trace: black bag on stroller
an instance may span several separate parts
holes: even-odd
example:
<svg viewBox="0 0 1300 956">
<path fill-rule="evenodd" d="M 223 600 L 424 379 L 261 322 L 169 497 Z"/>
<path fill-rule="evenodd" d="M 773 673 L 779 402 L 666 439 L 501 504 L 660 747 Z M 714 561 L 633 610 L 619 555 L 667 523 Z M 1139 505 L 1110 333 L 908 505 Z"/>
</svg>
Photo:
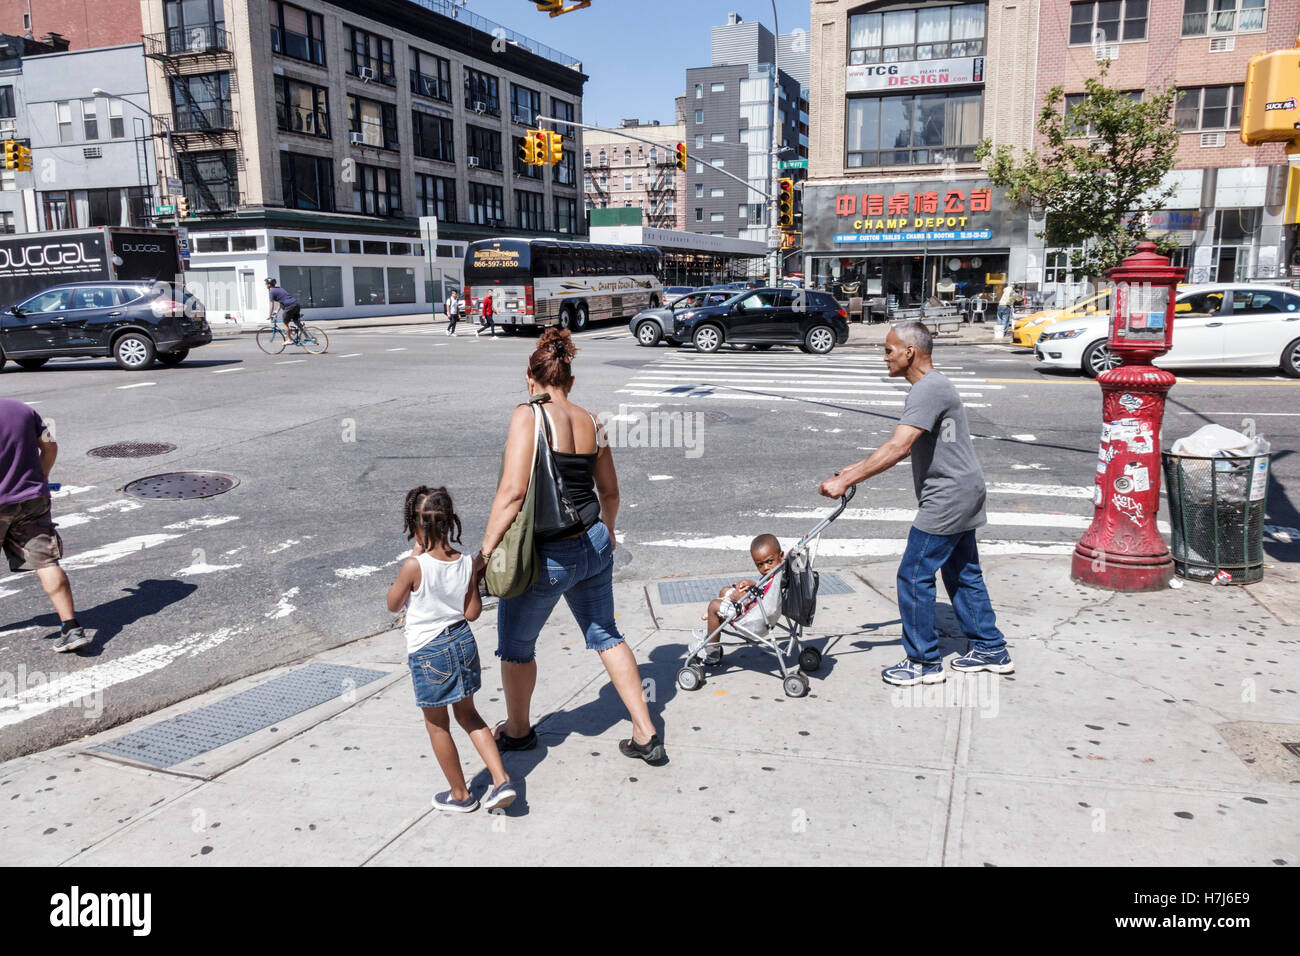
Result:
<svg viewBox="0 0 1300 956">
<path fill-rule="evenodd" d="M 815 612 L 819 578 L 818 572 L 811 567 L 807 550 L 791 548 L 786 555 L 781 583 L 781 601 L 782 613 L 793 623 L 804 627 L 812 625 Z"/>
</svg>

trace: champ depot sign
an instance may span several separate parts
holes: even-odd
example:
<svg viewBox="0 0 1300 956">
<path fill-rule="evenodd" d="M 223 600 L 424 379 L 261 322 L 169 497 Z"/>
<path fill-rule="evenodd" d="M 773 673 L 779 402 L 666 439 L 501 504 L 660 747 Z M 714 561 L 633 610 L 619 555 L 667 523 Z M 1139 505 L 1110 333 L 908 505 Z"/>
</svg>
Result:
<svg viewBox="0 0 1300 956">
<path fill-rule="evenodd" d="M 952 243 L 966 246 L 995 248 L 1024 242 L 1027 234 L 1027 215 L 1016 216 L 1002 195 L 984 179 L 935 181 L 905 180 L 893 183 L 864 183 L 853 185 L 820 185 L 804 187 L 805 244 L 810 250 L 859 249 Z"/>
</svg>

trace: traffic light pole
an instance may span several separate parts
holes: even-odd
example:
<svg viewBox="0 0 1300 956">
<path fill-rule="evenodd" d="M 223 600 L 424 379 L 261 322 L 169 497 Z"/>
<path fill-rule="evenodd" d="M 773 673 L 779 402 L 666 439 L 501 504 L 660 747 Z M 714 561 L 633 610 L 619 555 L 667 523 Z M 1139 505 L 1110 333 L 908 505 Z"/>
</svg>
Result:
<svg viewBox="0 0 1300 956">
<path fill-rule="evenodd" d="M 769 187 L 772 193 L 768 227 L 769 263 L 768 286 L 775 287 L 779 284 L 780 272 L 780 233 L 777 227 L 779 196 L 778 182 L 779 134 L 784 131 L 780 121 L 779 99 L 780 95 L 779 49 L 780 45 L 779 22 L 775 0 L 771 0 L 774 20 L 774 50 L 772 112 L 770 127 L 770 172 Z"/>
<path fill-rule="evenodd" d="M 575 122 L 571 120 L 537 116 L 535 120 L 536 124 L 550 123 L 559 126 L 566 125 L 588 130 L 596 130 L 643 143 L 663 149 L 663 143 L 633 135 L 617 130 Z M 747 181 L 718 167 L 710 167 L 713 171 L 728 177 L 760 195 L 768 202 L 776 203 L 776 193 L 765 193 L 753 186 Z"/>
</svg>

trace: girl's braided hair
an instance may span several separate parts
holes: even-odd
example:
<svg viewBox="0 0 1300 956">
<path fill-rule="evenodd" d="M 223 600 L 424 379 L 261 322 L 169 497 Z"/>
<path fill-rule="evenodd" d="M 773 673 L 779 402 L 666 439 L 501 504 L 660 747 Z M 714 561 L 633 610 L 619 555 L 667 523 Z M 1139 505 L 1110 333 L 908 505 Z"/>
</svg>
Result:
<svg viewBox="0 0 1300 956">
<path fill-rule="evenodd" d="M 405 529 L 408 540 L 413 539 L 418 529 L 427 549 L 432 549 L 436 544 L 449 549 L 452 542 L 459 544 L 461 540 L 461 523 L 454 511 L 451 497 L 445 486 L 432 489 L 422 485 L 409 491 L 406 497 L 404 512 Z"/>
</svg>

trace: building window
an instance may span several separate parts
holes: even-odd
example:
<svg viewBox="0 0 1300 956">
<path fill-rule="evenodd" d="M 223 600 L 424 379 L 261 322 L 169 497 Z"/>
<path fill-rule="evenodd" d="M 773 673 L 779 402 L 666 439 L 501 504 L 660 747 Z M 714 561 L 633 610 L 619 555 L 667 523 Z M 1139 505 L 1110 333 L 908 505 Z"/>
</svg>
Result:
<svg viewBox="0 0 1300 956">
<path fill-rule="evenodd" d="M 1083 45 L 1095 42 L 1115 43 L 1121 40 L 1145 40 L 1147 33 L 1148 0 L 1095 0 L 1095 2 L 1072 3 L 1069 40 L 1070 45 Z"/>
<path fill-rule="evenodd" d="M 59 143 L 68 143 L 74 141 L 74 134 L 71 111 L 71 101 L 55 102 L 56 112 L 56 122 L 58 129 Z"/>
<path fill-rule="evenodd" d="M 695 97 L 697 100 L 703 98 L 703 84 L 695 84 Z"/>
<path fill-rule="evenodd" d="M 69 194 L 65 191 L 58 192 L 48 192 L 41 194 L 44 224 L 45 230 L 58 230 L 75 228 Z"/>
<path fill-rule="evenodd" d="M 715 143 L 720 143 L 725 142 L 725 133 L 714 133 L 710 135 L 710 142 Z"/>
<path fill-rule="evenodd" d="M 907 61 L 983 55 L 985 51 L 985 4 L 977 3 L 853 15 L 849 22 L 849 63 L 855 65 L 900 62 Z"/>
<path fill-rule="evenodd" d="M 322 308 L 339 309 L 343 307 L 341 267 L 324 267 L 280 266 L 279 277 L 281 287 L 291 289 L 298 300 L 302 308 Z"/>
<path fill-rule="evenodd" d="M 0 211 L 0 234 L 12 234 L 16 232 L 14 221 L 14 212 Z"/>
<path fill-rule="evenodd" d="M 703 110 L 698 108 L 695 112 L 695 124 L 701 124 L 704 122 L 703 117 Z"/>
<path fill-rule="evenodd" d="M 202 52 L 209 49 L 226 49 L 223 0 L 164 0 L 163 8 L 167 40 L 167 49 L 169 53 L 188 51 Z"/>
<path fill-rule="evenodd" d="M 326 88 L 278 76 L 274 78 L 278 129 L 325 138 L 331 136 L 328 109 L 328 93 Z"/>
<path fill-rule="evenodd" d="M 846 166 L 861 167 L 943 163 L 948 160 L 973 163 L 981 132 L 982 92 L 964 92 L 857 98 L 848 101 Z"/>
<path fill-rule="evenodd" d="M 388 304 L 412 304 L 416 302 L 415 281 L 415 272 L 414 268 L 392 267 L 387 267 L 386 272 L 388 283 Z"/>
<path fill-rule="evenodd" d="M 703 222 L 703 215 L 704 211 L 703 208 L 697 207 L 695 209 L 695 222 Z"/>
<path fill-rule="evenodd" d="M 715 168 L 725 168 L 725 160 L 722 158 L 716 158 L 711 161 L 711 165 Z"/>
<path fill-rule="evenodd" d="M 695 194 L 696 198 L 704 198 L 704 187 L 703 183 L 695 183 Z"/>
<path fill-rule="evenodd" d="M 712 93 L 721 93 L 725 91 L 725 83 L 721 82 L 715 82 L 711 84 L 710 91 Z"/>
<path fill-rule="evenodd" d="M 608 165 L 607 154 L 603 148 L 599 150 L 598 159 L 598 166 L 604 167 Z"/>
<path fill-rule="evenodd" d="M 1071 114 L 1086 98 L 1086 94 L 1068 94 L 1065 98 L 1065 116 L 1068 127 L 1072 135 L 1080 137 L 1086 136 L 1090 138 L 1097 135 L 1096 131 L 1089 123 L 1086 128 L 1071 121 Z M 1134 91 L 1125 91 L 1128 98 L 1136 102 L 1142 99 L 1142 90 Z"/>
<path fill-rule="evenodd" d="M 320 14 L 310 13 L 292 4 L 270 0 L 271 43 L 273 52 L 322 66 L 326 64 L 323 18 Z"/>
<path fill-rule="evenodd" d="M 377 80 L 386 85 L 395 85 L 395 73 L 392 40 L 356 28 L 346 27 L 348 39 L 347 49 L 350 57 L 350 73 L 361 78 Z"/>
<path fill-rule="evenodd" d="M 412 111 L 412 121 L 415 155 L 424 158 L 449 162 L 454 162 L 453 122 L 451 119 L 417 111 Z"/>
<path fill-rule="evenodd" d="M 348 95 L 349 128 L 352 133 L 360 133 L 365 144 L 373 147 L 396 150 L 398 146 L 396 108 L 391 105 L 351 95 Z"/>
<path fill-rule="evenodd" d="M 426 175 L 416 173 L 416 179 L 418 192 L 420 215 L 436 217 L 441 222 L 453 223 L 457 221 L 456 195 L 456 183 L 455 179 Z"/>
<path fill-rule="evenodd" d="M 695 137 L 695 148 L 698 150 L 703 148 L 704 144 L 704 138 L 703 134 L 697 134 Z"/>
<path fill-rule="evenodd" d="M 558 233 L 565 234 L 577 234 L 577 199 L 556 198 L 555 203 L 555 228 Z"/>
<path fill-rule="evenodd" d="M 710 190 L 710 198 L 725 198 L 725 189 L 722 187 L 712 187 Z"/>
<path fill-rule="evenodd" d="M 721 222 L 725 220 L 725 215 L 721 212 L 714 212 L 710 214 L 710 222 Z"/>
<path fill-rule="evenodd" d="M 398 170 L 357 164 L 355 174 L 353 205 L 353 211 L 367 215 L 385 217 L 401 217 L 400 173 Z"/>
<path fill-rule="evenodd" d="M 84 138 L 88 141 L 93 141 L 99 138 L 96 100 L 92 98 L 81 101 Z"/>
<path fill-rule="evenodd" d="M 511 118 L 514 122 L 519 123 L 532 127 L 541 109 L 541 99 L 540 92 L 520 85 L 512 83 L 510 87 L 511 95 Z"/>
<path fill-rule="evenodd" d="M 329 158 L 281 152 L 281 168 L 284 203 L 287 208 L 323 211 L 333 211 L 335 207 L 332 162 Z"/>
<path fill-rule="evenodd" d="M 576 121 L 576 111 L 573 103 L 557 99 L 552 96 L 551 103 L 552 117 L 572 123 Z M 564 137 L 573 138 L 576 132 L 574 127 L 570 125 L 557 125 L 556 129 Z"/>
<path fill-rule="evenodd" d="M 1199 36 L 1262 31 L 1266 28 L 1267 14 L 1267 0 L 1212 0 L 1184 0 L 1182 36 Z"/>
<path fill-rule="evenodd" d="M 108 108 L 110 127 L 110 137 L 114 139 L 125 138 L 123 111 L 123 102 L 117 98 L 111 98 L 108 102 Z"/>
<path fill-rule="evenodd" d="M 464 73 L 464 88 L 466 109 L 473 112 L 501 116 L 497 77 L 466 67 Z"/>
<path fill-rule="evenodd" d="M 189 75 L 172 80 L 173 122 L 175 130 L 182 131 L 224 130 L 233 126 L 228 72 Z"/>
<path fill-rule="evenodd" d="M 385 296 L 385 270 L 381 267 L 372 267 L 354 266 L 352 270 L 354 286 L 354 304 L 360 306 L 387 304 Z"/>
<path fill-rule="evenodd" d="M 1203 87 L 1180 89 L 1177 94 L 1175 109 L 1175 124 L 1184 131 L 1239 129 L 1243 89 L 1243 84 L 1229 86 Z"/>
<path fill-rule="evenodd" d="M 191 209 L 196 212 L 216 212 L 234 210 L 238 204 L 238 183 L 236 157 L 235 151 L 224 150 L 204 153 L 185 153 L 180 158 L 185 194 L 189 200 Z"/>
<path fill-rule="evenodd" d="M 13 87 L 11 84 L 4 86 L 0 86 L 0 118 L 15 118 L 16 114 Z"/>
<path fill-rule="evenodd" d="M 483 225 L 500 226 L 504 224 L 503 187 L 488 184 L 471 182 L 468 186 L 469 192 L 469 223 Z"/>
<path fill-rule="evenodd" d="M 501 150 L 501 136 L 500 132 L 467 124 L 467 156 L 477 157 L 477 166 L 484 169 L 499 171 L 503 169 Z"/>
<path fill-rule="evenodd" d="M 516 207 L 516 223 L 519 228 L 528 230 L 539 231 L 545 228 L 544 221 L 543 194 L 516 189 L 515 193 Z"/>
<path fill-rule="evenodd" d="M 450 71 L 451 65 L 449 60 L 412 49 L 410 53 L 412 58 L 412 67 L 410 73 L 410 86 L 413 93 L 428 97 L 448 103 L 452 103 Z"/>
<path fill-rule="evenodd" d="M 572 186 L 576 184 L 576 154 L 571 150 L 562 150 L 562 160 L 553 167 L 553 182 L 560 185 Z"/>
</svg>

